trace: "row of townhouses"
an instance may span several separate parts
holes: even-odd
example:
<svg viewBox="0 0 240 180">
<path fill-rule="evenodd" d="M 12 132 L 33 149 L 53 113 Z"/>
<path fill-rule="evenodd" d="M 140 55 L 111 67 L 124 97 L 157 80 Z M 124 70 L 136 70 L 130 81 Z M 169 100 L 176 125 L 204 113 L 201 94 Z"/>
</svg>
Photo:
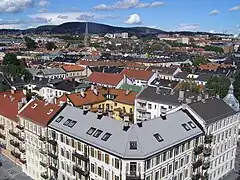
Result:
<svg viewBox="0 0 240 180">
<path fill-rule="evenodd" d="M 234 169 L 236 153 L 239 123 L 239 104 L 233 94 L 233 88 L 231 84 L 228 95 L 223 100 L 217 97 L 197 98 L 191 101 L 185 99 L 184 93 L 180 92 L 176 96 L 177 102 L 167 109 L 164 107 L 156 109 L 154 104 L 148 110 L 154 108 L 156 112 L 151 119 L 137 119 L 133 125 L 129 121 L 129 116 L 125 115 L 121 122 L 104 115 L 100 107 L 96 113 L 91 113 L 87 107 L 82 109 L 65 104 L 54 104 L 34 98 L 27 102 L 26 91 L 12 91 L 0 93 L 0 142 L 2 149 L 2 153 L 18 165 L 28 175 L 33 179 L 40 180 L 48 179 L 71 180 L 79 179 L 92 180 L 130 180 L 134 179 L 139 180 L 171 179 L 178 180 L 203 179 L 218 180 Z M 161 95 L 161 89 L 152 86 L 156 95 Z M 147 110 L 142 108 L 143 112 Z"/>
</svg>

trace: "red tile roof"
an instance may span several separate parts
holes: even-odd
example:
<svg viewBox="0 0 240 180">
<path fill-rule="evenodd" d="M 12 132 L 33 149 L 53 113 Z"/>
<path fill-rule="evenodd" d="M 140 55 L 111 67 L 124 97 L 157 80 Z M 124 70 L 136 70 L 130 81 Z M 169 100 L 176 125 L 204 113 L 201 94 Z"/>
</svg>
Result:
<svg viewBox="0 0 240 180">
<path fill-rule="evenodd" d="M 67 72 L 80 71 L 84 71 L 85 68 L 82 67 L 78 65 L 66 65 L 61 67 Z"/>
<path fill-rule="evenodd" d="M 115 86 L 123 79 L 123 76 L 118 74 L 104 73 L 98 72 L 94 72 L 88 77 L 88 81 L 94 83 L 104 84 L 108 85 Z"/>
<path fill-rule="evenodd" d="M 26 98 L 22 91 L 16 91 L 13 93 L 10 92 L 12 91 L 8 91 L 4 92 L 1 92 L 0 95 L 0 115 L 1 115 L 7 118 L 16 122 L 18 122 L 19 121 L 17 116 L 18 112 L 18 102 L 22 100 L 22 98 Z"/>
<path fill-rule="evenodd" d="M 123 69 L 125 70 L 121 71 L 120 75 L 124 75 L 125 74 L 128 78 L 133 79 L 139 80 L 143 80 L 147 81 L 152 77 L 153 73 L 154 72 L 142 70 L 128 69 Z"/>
<path fill-rule="evenodd" d="M 52 118 L 60 111 L 61 107 L 55 104 L 46 104 L 44 101 L 36 99 L 37 100 L 33 100 L 28 104 L 26 106 L 19 114 L 20 117 L 24 118 L 42 126 L 47 126 L 47 125 Z"/>
</svg>

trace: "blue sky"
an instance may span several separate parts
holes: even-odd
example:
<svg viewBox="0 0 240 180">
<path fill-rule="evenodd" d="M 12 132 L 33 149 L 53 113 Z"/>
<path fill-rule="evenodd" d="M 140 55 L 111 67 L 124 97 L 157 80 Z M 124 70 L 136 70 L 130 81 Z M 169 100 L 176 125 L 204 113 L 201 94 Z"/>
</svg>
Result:
<svg viewBox="0 0 240 180">
<path fill-rule="evenodd" d="M 240 0 L 165 0 L 161 1 L 155 0 L 77 0 L 0 0 L 0 28 L 18 28 L 22 29 L 47 24 L 59 24 L 71 21 L 85 21 L 85 20 L 119 26 L 144 26 L 153 27 L 165 30 L 182 30 L 216 32 L 222 32 L 224 31 L 235 34 L 240 33 Z"/>
</svg>

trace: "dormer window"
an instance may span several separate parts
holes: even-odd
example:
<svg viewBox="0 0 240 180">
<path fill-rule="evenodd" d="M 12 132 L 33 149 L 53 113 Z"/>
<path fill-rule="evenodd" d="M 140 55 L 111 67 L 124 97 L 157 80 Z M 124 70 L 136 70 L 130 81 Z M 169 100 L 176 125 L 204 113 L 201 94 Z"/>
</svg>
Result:
<svg viewBox="0 0 240 180">
<path fill-rule="evenodd" d="M 53 109 L 50 109 L 48 113 L 46 114 L 50 115 L 53 111 Z"/>
<path fill-rule="evenodd" d="M 38 104 L 35 103 L 31 108 L 34 109 L 36 108 Z"/>
</svg>

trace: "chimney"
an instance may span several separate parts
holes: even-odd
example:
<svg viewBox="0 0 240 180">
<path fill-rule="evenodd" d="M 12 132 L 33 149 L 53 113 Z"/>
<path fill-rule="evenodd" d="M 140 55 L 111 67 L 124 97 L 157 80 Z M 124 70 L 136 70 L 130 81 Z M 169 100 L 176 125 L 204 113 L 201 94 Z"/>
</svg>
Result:
<svg viewBox="0 0 240 180">
<path fill-rule="evenodd" d="M 202 98 L 202 103 L 206 103 L 206 102 L 205 98 Z"/>
<path fill-rule="evenodd" d="M 66 102 L 60 101 L 59 104 L 60 107 L 62 107 L 65 103 Z"/>
<path fill-rule="evenodd" d="M 83 98 L 85 97 L 85 93 L 83 89 L 81 89 L 80 94 Z"/>
<path fill-rule="evenodd" d="M 96 88 L 95 87 L 93 91 L 96 96 L 98 95 L 98 89 Z"/>
<path fill-rule="evenodd" d="M 15 92 L 15 90 L 13 89 L 11 89 L 11 94 L 14 94 Z"/>
<path fill-rule="evenodd" d="M 35 80 L 35 76 L 33 76 L 32 80 Z"/>
<path fill-rule="evenodd" d="M 24 75 L 23 76 L 22 74 L 21 79 L 24 80 Z"/>
<path fill-rule="evenodd" d="M 124 121 L 123 130 L 126 131 L 130 128 L 129 120 L 129 116 L 125 115 L 124 117 Z"/>
<path fill-rule="evenodd" d="M 12 76 L 11 79 L 12 83 L 14 80 L 14 78 Z"/>
<path fill-rule="evenodd" d="M 25 89 L 23 89 L 23 94 L 26 95 L 27 94 L 27 90 Z"/>
<path fill-rule="evenodd" d="M 127 78 L 125 73 L 124 76 L 124 84 L 127 84 Z"/>
<path fill-rule="evenodd" d="M 160 87 L 158 85 L 156 88 L 156 94 L 160 94 Z"/>
<path fill-rule="evenodd" d="M 92 83 L 91 87 L 92 92 L 95 88 L 93 84 Z"/>
<path fill-rule="evenodd" d="M 4 97 L 7 97 L 6 93 L 5 95 L 4 93 Z"/>
<path fill-rule="evenodd" d="M 174 95 L 174 89 L 171 89 L 171 91 L 170 95 Z"/>
<path fill-rule="evenodd" d="M 11 96 L 10 97 L 11 102 L 13 102 L 15 98 Z"/>
<path fill-rule="evenodd" d="M 98 108 L 97 117 L 97 119 L 101 119 L 103 116 L 103 110 L 100 108 Z"/>
<path fill-rule="evenodd" d="M 166 113 L 167 109 L 165 107 L 161 106 L 161 112 L 160 116 L 161 116 L 163 120 L 166 120 Z"/>
<path fill-rule="evenodd" d="M 189 104 L 193 101 L 189 98 L 186 98 L 186 103 Z"/>
<path fill-rule="evenodd" d="M 216 98 L 219 99 L 220 99 L 220 95 L 218 94 L 216 94 Z"/>
<path fill-rule="evenodd" d="M 130 93 L 130 90 L 127 89 L 125 93 L 127 95 L 131 94 Z"/>
<path fill-rule="evenodd" d="M 22 101 L 18 101 L 18 110 L 20 110 L 21 109 L 23 105 Z"/>
<path fill-rule="evenodd" d="M 207 98 L 208 100 L 209 96 L 206 92 L 205 97 L 206 100 Z"/>
<path fill-rule="evenodd" d="M 179 99 L 179 101 L 183 101 L 184 99 L 184 90 L 180 90 L 179 93 L 178 101 Z"/>
<path fill-rule="evenodd" d="M 197 97 L 197 101 L 201 101 L 202 99 L 202 95 L 200 93 Z"/>
<path fill-rule="evenodd" d="M 89 112 L 90 108 L 89 106 L 85 105 L 83 105 L 83 114 L 85 115 Z"/>
<path fill-rule="evenodd" d="M 183 103 L 185 104 L 182 104 L 182 109 L 183 111 L 186 110 L 187 104 Z"/>
</svg>

